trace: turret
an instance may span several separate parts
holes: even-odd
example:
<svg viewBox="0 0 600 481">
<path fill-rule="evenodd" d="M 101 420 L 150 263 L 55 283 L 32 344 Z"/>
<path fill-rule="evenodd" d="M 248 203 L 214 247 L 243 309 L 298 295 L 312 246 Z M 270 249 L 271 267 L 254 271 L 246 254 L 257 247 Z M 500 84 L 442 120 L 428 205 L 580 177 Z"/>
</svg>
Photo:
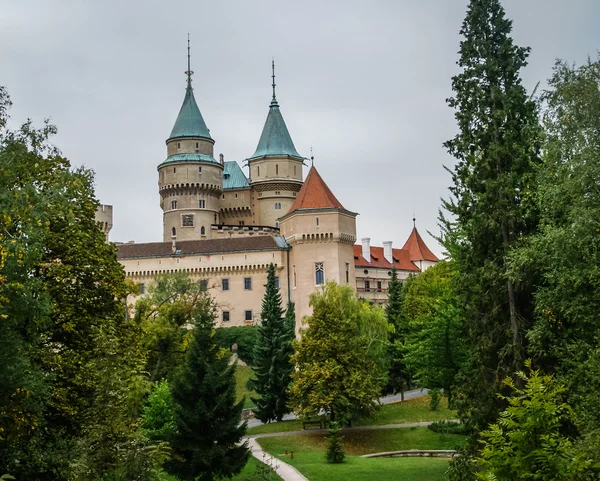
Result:
<svg viewBox="0 0 600 481">
<path fill-rule="evenodd" d="M 223 164 L 215 159 L 213 155 L 214 142 L 199 109 L 194 96 L 191 77 L 189 35 L 188 38 L 188 57 L 187 84 L 184 100 L 170 135 L 166 142 L 167 148 L 167 158 L 158 166 L 161 207 L 163 211 L 163 241 L 167 242 L 173 239 L 183 240 L 206 239 L 210 237 L 211 225 L 219 223 L 219 201 L 222 190 Z"/>
<path fill-rule="evenodd" d="M 281 113 L 275 92 L 275 76 L 273 63 L 272 84 L 273 92 L 268 114 L 256 151 L 248 160 L 252 188 L 255 193 L 255 208 L 253 216 L 253 223 L 259 225 L 277 226 L 279 218 L 287 212 L 293 203 L 302 185 L 302 175 L 303 157 L 297 152 Z"/>
</svg>

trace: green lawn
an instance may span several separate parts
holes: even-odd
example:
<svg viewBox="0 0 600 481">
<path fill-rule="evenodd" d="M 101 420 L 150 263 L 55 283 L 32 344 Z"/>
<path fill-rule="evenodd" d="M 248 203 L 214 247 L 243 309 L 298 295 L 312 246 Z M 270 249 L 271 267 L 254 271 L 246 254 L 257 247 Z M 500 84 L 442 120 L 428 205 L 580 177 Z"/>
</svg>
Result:
<svg viewBox="0 0 600 481">
<path fill-rule="evenodd" d="M 378 416 L 373 419 L 365 419 L 356 421 L 353 426 L 396 424 L 429 421 L 435 421 L 447 419 L 456 419 L 456 413 L 447 408 L 447 402 L 445 398 L 441 401 L 440 408 L 436 411 L 429 411 L 429 395 L 417 398 L 392 404 L 382 406 Z M 298 431 L 303 429 L 301 420 L 293 420 L 291 421 L 284 421 L 277 423 L 271 423 L 248 429 L 247 434 L 255 434 L 281 432 Z"/>
<path fill-rule="evenodd" d="M 230 481 L 239 481 L 249 476 L 253 475 L 256 471 L 256 467 L 261 464 L 256 458 L 250 456 L 248 462 L 241 472 L 237 475 L 230 478 L 229 477 Z M 165 473 L 160 481 L 179 481 L 179 478 L 169 475 Z M 273 481 L 280 480 L 282 479 L 279 476 L 273 475 Z"/>
<path fill-rule="evenodd" d="M 245 395 L 246 399 L 244 404 L 244 408 L 254 408 L 254 403 L 251 401 L 250 396 L 255 396 L 255 391 L 248 391 L 246 384 L 252 373 L 251 367 L 247 366 L 237 366 L 236 373 L 236 395 L 238 401 L 242 399 Z"/>
<path fill-rule="evenodd" d="M 346 454 L 357 456 L 380 452 L 413 449 L 427 449 L 438 450 L 453 449 L 463 445 L 466 438 L 460 435 L 435 433 L 425 427 L 409 428 L 347 431 L 342 433 L 344 437 L 343 441 Z M 295 453 L 325 453 L 325 439 L 324 434 L 316 434 L 259 438 L 258 441 L 265 450 L 274 455 L 291 451 Z"/>
</svg>

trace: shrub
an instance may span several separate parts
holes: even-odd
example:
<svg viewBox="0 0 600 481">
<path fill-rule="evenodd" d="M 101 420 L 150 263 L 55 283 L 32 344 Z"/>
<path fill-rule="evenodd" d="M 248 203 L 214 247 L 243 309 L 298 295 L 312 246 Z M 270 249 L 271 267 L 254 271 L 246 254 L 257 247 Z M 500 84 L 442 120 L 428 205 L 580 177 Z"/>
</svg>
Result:
<svg viewBox="0 0 600 481">
<path fill-rule="evenodd" d="M 327 462 L 332 463 L 338 464 L 343 462 L 345 455 L 342 442 L 343 438 L 340 433 L 341 433 L 341 429 L 337 422 L 332 422 L 327 436 L 327 450 L 325 455 Z"/>
<path fill-rule="evenodd" d="M 450 434 L 469 435 L 470 432 L 466 425 L 462 423 L 453 421 L 447 421 L 442 421 L 432 422 L 428 427 L 431 431 L 442 434 Z"/>
<path fill-rule="evenodd" d="M 214 340 L 221 347 L 229 350 L 233 344 L 238 344 L 238 349 L 237 354 L 239 358 L 248 365 L 253 365 L 253 351 L 256 343 L 258 332 L 258 326 L 237 326 L 235 327 L 219 328 L 215 329 Z"/>
<path fill-rule="evenodd" d="M 441 400 L 440 390 L 435 388 L 429 390 L 430 399 L 429 408 L 432 411 L 437 411 L 439 408 Z"/>
<path fill-rule="evenodd" d="M 155 384 L 142 413 L 144 431 L 149 438 L 155 440 L 163 440 L 168 441 L 175 430 L 174 411 L 174 405 L 169 385 L 166 379 Z"/>
</svg>

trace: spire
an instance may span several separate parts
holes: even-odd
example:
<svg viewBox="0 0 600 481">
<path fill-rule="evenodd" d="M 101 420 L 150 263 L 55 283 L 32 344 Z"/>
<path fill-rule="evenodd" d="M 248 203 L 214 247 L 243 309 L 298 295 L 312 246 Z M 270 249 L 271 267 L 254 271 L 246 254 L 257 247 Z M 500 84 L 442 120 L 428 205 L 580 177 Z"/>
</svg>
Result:
<svg viewBox="0 0 600 481">
<path fill-rule="evenodd" d="M 297 152 L 286 125 L 279 108 L 279 105 L 276 98 L 275 86 L 276 86 L 275 80 L 274 59 L 272 62 L 272 99 L 270 104 L 269 111 L 258 145 L 255 152 L 249 159 L 267 156 L 287 155 L 301 159 L 303 158 Z"/>
<path fill-rule="evenodd" d="M 195 73 L 191 69 L 190 41 L 188 32 L 187 61 L 188 70 L 185 73 L 187 77 L 187 83 L 185 97 L 177 118 L 168 140 L 183 137 L 200 137 L 212 140 L 208 129 L 196 102 L 193 92 L 191 76 Z"/>
<path fill-rule="evenodd" d="M 298 193 L 295 200 L 288 213 L 298 210 L 307 209 L 339 209 L 346 210 L 332 192 L 320 175 L 315 167 L 311 167 L 302 187 Z"/>
<path fill-rule="evenodd" d="M 416 218 L 413 216 L 413 222 L 415 225 L 408 239 L 402 249 L 408 251 L 410 256 L 410 261 L 415 261 L 422 260 L 436 262 L 439 260 L 430 250 L 425 243 L 416 228 Z"/>
</svg>

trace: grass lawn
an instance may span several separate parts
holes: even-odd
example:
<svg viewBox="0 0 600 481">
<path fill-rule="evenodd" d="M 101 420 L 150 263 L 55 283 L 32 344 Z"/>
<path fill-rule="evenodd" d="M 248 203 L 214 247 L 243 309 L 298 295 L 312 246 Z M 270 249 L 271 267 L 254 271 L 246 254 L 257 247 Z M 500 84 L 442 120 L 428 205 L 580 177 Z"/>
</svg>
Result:
<svg viewBox="0 0 600 481">
<path fill-rule="evenodd" d="M 229 477 L 230 481 L 238 481 L 243 479 L 254 474 L 258 465 L 262 464 L 254 457 L 250 456 L 248 462 L 241 472 L 237 475 L 230 478 Z M 179 481 L 179 478 L 164 473 L 160 481 Z M 280 476 L 274 476 L 273 481 L 277 480 L 281 480 Z"/>
<path fill-rule="evenodd" d="M 466 438 L 462 435 L 434 433 L 425 427 L 415 427 L 413 428 L 385 429 L 381 430 L 359 430 L 342 432 L 344 438 L 343 443 L 346 454 L 357 456 L 380 452 L 413 449 L 453 449 L 463 445 Z M 314 434 L 260 438 L 257 440 L 265 450 L 274 455 L 291 451 L 301 454 L 316 453 L 324 453 L 326 448 L 324 434 Z"/>
<path fill-rule="evenodd" d="M 246 395 L 246 399 L 244 404 L 244 408 L 251 408 L 255 407 L 253 402 L 251 401 L 250 396 L 255 396 L 255 392 L 247 390 L 246 384 L 252 373 L 251 367 L 247 366 L 237 366 L 236 373 L 236 396 L 238 401 L 242 399 Z"/>
<path fill-rule="evenodd" d="M 447 400 L 443 398 L 438 411 L 429 411 L 429 405 L 430 396 L 424 396 L 392 404 L 383 405 L 380 410 L 378 417 L 373 419 L 365 419 L 354 422 L 353 426 L 396 424 L 429 421 L 435 421 L 447 419 L 456 419 L 456 413 L 447 408 Z M 303 429 L 301 420 L 293 420 L 291 421 L 284 421 L 277 423 L 271 423 L 248 429 L 247 434 L 256 434 L 280 432 L 299 431 Z"/>
</svg>

